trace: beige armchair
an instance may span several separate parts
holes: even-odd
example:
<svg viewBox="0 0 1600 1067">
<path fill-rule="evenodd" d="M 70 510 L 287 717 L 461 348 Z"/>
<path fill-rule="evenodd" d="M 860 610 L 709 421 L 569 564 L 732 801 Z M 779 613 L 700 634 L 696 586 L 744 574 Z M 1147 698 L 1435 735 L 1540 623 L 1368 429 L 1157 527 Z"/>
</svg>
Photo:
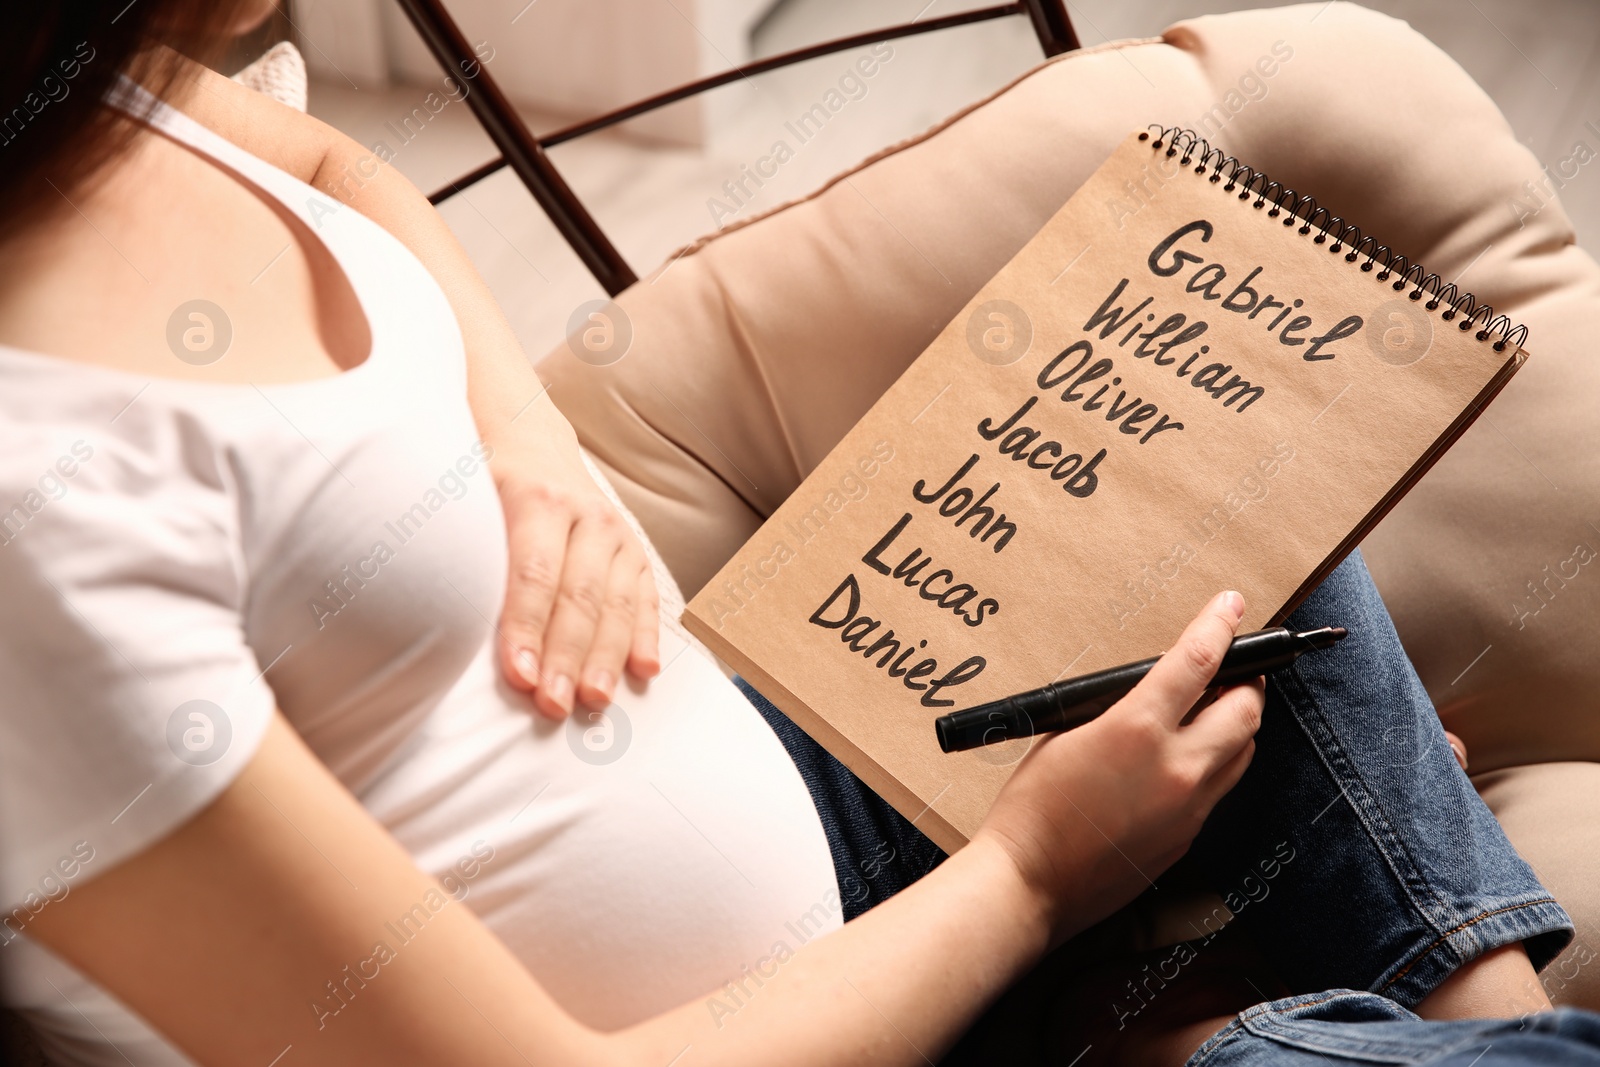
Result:
<svg viewBox="0 0 1600 1067">
<path fill-rule="evenodd" d="M 1556 1002 L 1600 1009 L 1600 625 L 1600 570 L 1589 572 L 1600 548 L 1600 424 L 1592 416 L 1600 379 L 1590 337 L 1600 314 L 1600 268 L 1580 249 L 1554 195 L 1529 198 L 1545 176 L 1482 90 L 1450 59 L 1402 22 L 1347 4 L 1316 4 L 1195 19 L 1149 37 L 1058 56 L 926 134 L 886 150 L 802 200 L 706 236 L 616 301 L 633 337 L 625 357 L 601 367 L 561 345 L 540 364 L 559 403 L 691 595 L 725 561 L 993 273 L 1006 262 L 1129 131 L 1154 123 L 1187 126 L 1437 272 L 1530 327 L 1530 362 L 1483 417 L 1362 546 L 1401 635 L 1447 726 L 1466 740 L 1478 786 L 1520 849 L 1578 922 L 1579 939 L 1544 975 Z M 1152 917 L 1138 926 L 1146 933 L 1184 926 Z"/>
</svg>

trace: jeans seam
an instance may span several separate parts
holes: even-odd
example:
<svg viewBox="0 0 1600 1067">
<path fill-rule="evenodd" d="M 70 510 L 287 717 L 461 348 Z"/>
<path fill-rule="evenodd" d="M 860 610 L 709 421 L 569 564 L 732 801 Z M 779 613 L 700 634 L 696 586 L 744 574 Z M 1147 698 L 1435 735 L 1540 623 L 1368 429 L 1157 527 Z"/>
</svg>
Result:
<svg viewBox="0 0 1600 1067">
<path fill-rule="evenodd" d="M 1435 941 L 1416 953 L 1402 968 L 1380 987 L 1378 992 L 1389 989 L 1398 983 L 1413 969 L 1439 947 L 1448 943 L 1450 938 L 1476 924 L 1501 914 L 1549 905 L 1559 905 L 1551 896 L 1485 911 L 1441 933 Z"/>
<path fill-rule="evenodd" d="M 1291 665 L 1274 675 L 1287 702 L 1296 714 L 1297 725 L 1307 737 L 1336 786 L 1409 899 L 1418 916 L 1442 939 L 1444 928 L 1464 921 L 1460 912 L 1439 895 L 1402 839 L 1394 830 L 1361 774 L 1328 722 L 1319 704 L 1295 666 Z M 1422 900 L 1430 897 L 1439 915 L 1448 916 L 1447 921 L 1441 921 Z"/>
<path fill-rule="evenodd" d="M 1265 1002 L 1238 1014 L 1228 1026 L 1214 1035 L 1185 1063 L 1184 1067 L 1199 1067 L 1212 1058 L 1216 1052 L 1241 1032 L 1254 1036 L 1254 1032 L 1249 1030 L 1245 1022 L 1245 1016 L 1257 1016 L 1277 1013 L 1270 1002 Z M 1337 998 L 1344 994 L 1331 992 L 1314 999 L 1294 1004 L 1295 1010 L 1316 1006 Z"/>
</svg>

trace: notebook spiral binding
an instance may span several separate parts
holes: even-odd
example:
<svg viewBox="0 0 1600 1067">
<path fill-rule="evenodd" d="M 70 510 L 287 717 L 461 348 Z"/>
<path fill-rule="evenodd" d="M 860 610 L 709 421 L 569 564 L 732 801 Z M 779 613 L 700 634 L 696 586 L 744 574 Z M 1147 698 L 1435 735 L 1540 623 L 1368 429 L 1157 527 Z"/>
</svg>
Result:
<svg viewBox="0 0 1600 1067">
<path fill-rule="evenodd" d="M 1208 182 L 1222 184 L 1223 193 L 1239 189 L 1238 200 L 1256 199 L 1252 207 L 1259 210 L 1270 203 L 1267 218 L 1287 214 L 1282 223 L 1288 227 L 1300 220 L 1299 235 L 1309 235 L 1316 229 L 1315 244 L 1323 244 L 1332 238 L 1331 254 L 1345 253 L 1345 261 L 1353 263 L 1365 257 L 1359 268 L 1365 273 L 1378 269 L 1378 282 L 1397 276 L 1391 287 L 1399 292 L 1411 285 L 1410 300 L 1429 298 L 1424 307 L 1431 312 L 1448 305 L 1440 317 L 1447 322 L 1464 315 L 1458 329 L 1464 332 L 1477 326 L 1476 339 L 1483 342 L 1498 334 L 1493 347 L 1498 353 L 1522 347 L 1529 330 L 1465 292 L 1373 238 L 1316 203 L 1315 197 L 1297 193 L 1213 146 L 1191 129 L 1153 124 L 1138 137 L 1142 141 L 1152 140 L 1152 149 L 1166 148 L 1167 158 L 1181 154 L 1180 166 L 1194 165 L 1195 174 L 1210 172 Z"/>
</svg>

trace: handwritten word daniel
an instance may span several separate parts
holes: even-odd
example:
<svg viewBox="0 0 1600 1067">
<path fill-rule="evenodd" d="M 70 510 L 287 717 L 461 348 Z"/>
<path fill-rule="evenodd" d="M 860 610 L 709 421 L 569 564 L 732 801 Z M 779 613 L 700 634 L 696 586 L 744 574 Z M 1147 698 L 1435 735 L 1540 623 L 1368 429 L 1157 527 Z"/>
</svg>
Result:
<svg viewBox="0 0 1600 1067">
<path fill-rule="evenodd" d="M 970 656 L 941 674 L 938 656 L 917 656 L 928 647 L 927 639 L 914 640 L 863 610 L 861 580 L 851 572 L 807 619 L 813 625 L 837 631 L 844 646 L 910 689 L 921 692 L 920 703 L 927 707 L 949 707 L 956 702 L 940 695 L 943 690 L 969 682 L 983 672 L 988 662 L 981 656 Z M 914 543 L 894 547 L 904 538 L 910 542 L 914 513 L 907 511 L 862 557 L 862 562 L 876 574 L 916 592 L 919 599 L 951 613 L 971 628 L 1000 611 L 1000 601 L 984 594 L 973 583 L 959 579 L 954 569 Z M 1003 509 L 998 480 L 982 491 L 963 482 L 981 460 L 975 453 L 936 488 L 921 478 L 911 487 L 911 498 L 967 534 L 970 539 L 994 554 L 1004 551 L 1019 530 Z"/>
</svg>

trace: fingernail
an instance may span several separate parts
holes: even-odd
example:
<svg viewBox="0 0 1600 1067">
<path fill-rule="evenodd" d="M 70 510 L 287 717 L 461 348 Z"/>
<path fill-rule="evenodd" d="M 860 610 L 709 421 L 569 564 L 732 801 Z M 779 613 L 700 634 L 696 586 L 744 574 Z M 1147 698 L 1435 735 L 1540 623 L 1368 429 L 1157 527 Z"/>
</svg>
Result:
<svg viewBox="0 0 1600 1067">
<path fill-rule="evenodd" d="M 1241 619 L 1244 612 L 1244 601 L 1242 595 L 1236 591 L 1228 590 L 1219 595 L 1223 605 L 1233 617 L 1235 621 Z"/>
<path fill-rule="evenodd" d="M 1457 761 L 1463 771 L 1466 771 L 1468 764 L 1467 754 L 1464 744 L 1451 739 L 1450 745 Z"/>
<path fill-rule="evenodd" d="M 587 690 L 593 693 L 599 694 L 604 701 L 609 701 L 614 690 L 615 680 L 611 674 L 603 670 L 594 670 L 586 674 L 584 684 Z"/>
<path fill-rule="evenodd" d="M 548 698 L 565 712 L 570 713 L 573 705 L 573 685 L 572 680 L 563 674 L 559 674 L 550 680 L 545 689 Z"/>
<path fill-rule="evenodd" d="M 530 649 L 522 648 L 515 651 L 512 658 L 519 677 L 531 687 L 538 687 L 539 681 L 537 659 Z"/>
</svg>

